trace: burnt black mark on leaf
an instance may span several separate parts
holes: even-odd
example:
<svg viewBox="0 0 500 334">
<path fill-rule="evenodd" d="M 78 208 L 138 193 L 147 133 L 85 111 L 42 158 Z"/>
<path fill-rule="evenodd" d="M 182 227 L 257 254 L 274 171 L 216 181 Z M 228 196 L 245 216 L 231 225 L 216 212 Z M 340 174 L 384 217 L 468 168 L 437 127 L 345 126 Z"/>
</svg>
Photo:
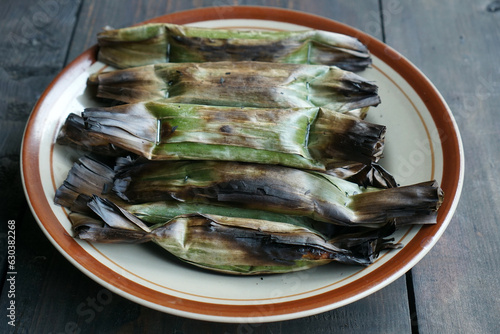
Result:
<svg viewBox="0 0 500 334">
<path fill-rule="evenodd" d="M 330 252 L 317 248 L 313 245 L 300 245 L 290 244 L 276 235 L 248 229 L 243 229 L 235 227 L 222 226 L 213 221 L 213 223 L 207 222 L 204 226 L 200 226 L 197 230 L 204 239 L 214 241 L 221 247 L 232 250 L 239 250 L 245 253 L 245 264 L 262 265 L 277 265 L 290 266 L 294 265 L 294 261 L 304 258 L 331 258 L 335 255 Z"/>
<path fill-rule="evenodd" d="M 223 125 L 225 126 L 222 126 L 219 128 L 220 132 L 225 133 L 230 133 L 232 132 L 232 128 L 228 125 Z"/>
<path fill-rule="evenodd" d="M 164 142 L 172 136 L 178 127 L 176 124 L 176 126 L 172 126 L 169 122 L 163 121 L 161 122 L 160 135 L 160 142 Z"/>
<path fill-rule="evenodd" d="M 253 61 L 257 60 L 262 61 L 271 61 L 284 55 L 299 49 L 305 45 L 301 42 L 293 42 L 289 40 L 271 41 L 262 41 L 262 44 L 257 46 L 253 45 L 234 44 L 224 39 L 194 38 L 192 37 L 188 38 L 180 36 L 170 36 L 169 41 L 173 49 L 179 49 L 179 47 L 192 50 L 198 50 L 200 58 L 212 61 L 221 61 L 225 60 L 240 61 L 246 60 Z M 174 54 L 171 61 L 176 61 Z"/>
</svg>

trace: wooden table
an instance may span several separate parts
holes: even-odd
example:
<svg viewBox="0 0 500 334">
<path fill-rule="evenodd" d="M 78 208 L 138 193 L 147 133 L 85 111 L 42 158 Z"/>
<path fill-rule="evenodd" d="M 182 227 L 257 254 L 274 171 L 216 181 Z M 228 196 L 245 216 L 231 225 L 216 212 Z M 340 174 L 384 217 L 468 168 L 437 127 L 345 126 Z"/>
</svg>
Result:
<svg viewBox="0 0 500 334">
<path fill-rule="evenodd" d="M 497 333 L 500 326 L 500 189 L 495 177 L 500 161 L 500 19 L 500 1 L 432 0 L 415 1 L 403 0 L 338 1 L 326 0 L 193 0 L 107 1 L 97 0 L 3 0 L 0 4 L 0 69 L 0 116 L 1 132 L 0 179 L 2 275 L 5 280 L 8 221 L 16 221 L 16 327 L 9 326 L 7 315 L 9 284 L 4 280 L 1 303 L 0 333 L 35 333 L 328 333 Z M 96 34 L 103 26 L 123 27 L 171 12 L 200 7 L 225 5 L 262 5 L 294 9 L 330 18 L 355 27 L 385 42 L 403 54 L 426 74 L 444 96 L 455 116 L 461 131 L 466 157 L 466 172 L 464 190 L 456 213 L 445 233 L 428 255 L 404 276 L 380 291 L 348 306 L 307 318 L 266 324 L 222 324 L 191 320 L 154 311 L 113 294 L 105 305 L 94 304 L 103 288 L 76 269 L 52 246 L 35 222 L 24 197 L 19 170 L 19 157 L 23 130 L 31 109 L 46 87 L 61 69 L 83 51 L 94 44 Z"/>
</svg>

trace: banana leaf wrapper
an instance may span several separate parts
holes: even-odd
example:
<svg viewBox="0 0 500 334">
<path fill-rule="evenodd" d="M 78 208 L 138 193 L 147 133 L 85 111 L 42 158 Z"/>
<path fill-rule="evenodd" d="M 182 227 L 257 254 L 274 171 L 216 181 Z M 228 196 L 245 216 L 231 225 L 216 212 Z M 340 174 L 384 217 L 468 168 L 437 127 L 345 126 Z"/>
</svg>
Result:
<svg viewBox="0 0 500 334">
<path fill-rule="evenodd" d="M 377 93 L 378 87 L 357 74 L 334 67 L 318 65 L 277 64 L 258 62 L 210 62 L 208 63 L 167 63 L 99 73 L 91 75 L 87 84 L 97 86 L 97 96 L 103 98 L 129 103 L 161 99 L 169 102 L 224 106 L 271 108 L 312 107 L 325 106 L 335 111 L 357 115 L 363 119 L 370 106 L 377 106 L 381 101 Z"/>
<path fill-rule="evenodd" d="M 305 217 L 285 215 L 268 211 L 255 209 L 239 208 L 222 204 L 192 203 L 188 202 L 168 201 L 161 201 L 138 204 L 125 203 L 120 206 L 143 221 L 149 224 L 154 224 L 163 223 L 178 216 L 195 213 L 240 218 L 247 218 L 265 220 L 286 223 L 292 223 L 296 225 L 306 226 L 318 229 L 317 226 L 321 229 L 323 224 L 316 222 Z"/>
<path fill-rule="evenodd" d="M 222 203 L 190 203 L 175 201 L 164 201 L 134 204 L 124 201 L 113 193 L 110 187 L 113 183 L 114 171 L 108 166 L 89 157 L 80 158 L 85 163 L 75 163 L 67 179 L 57 191 L 55 198 L 56 203 L 66 207 L 72 212 L 87 215 L 92 213 L 87 204 L 96 194 L 102 198 L 109 199 L 147 224 L 156 224 L 163 223 L 178 216 L 196 213 L 203 214 L 264 220 L 286 223 L 290 223 L 317 231 L 319 231 L 325 235 L 332 235 L 338 228 L 331 224 L 315 221 L 306 217 L 288 215 L 257 209 L 240 208 Z M 77 176 L 85 176 L 85 179 Z"/>
<path fill-rule="evenodd" d="M 374 227 L 364 227 L 342 226 L 316 221 L 307 217 L 282 214 L 264 210 L 243 208 L 219 203 L 214 204 L 181 202 L 177 201 L 161 201 L 138 204 L 131 204 L 124 202 L 120 204 L 123 209 L 132 214 L 144 222 L 150 225 L 160 224 L 173 219 L 178 216 L 194 214 L 211 215 L 241 218 L 245 218 L 292 224 L 303 227 L 322 235 L 329 239 L 336 239 L 338 243 L 343 238 L 343 242 L 347 243 L 350 235 L 354 234 L 358 238 L 365 233 L 372 235 Z M 88 206 L 83 210 L 78 212 L 88 214 L 90 213 Z M 84 205 L 87 205 L 91 197 L 86 197 Z M 119 200 L 114 199 L 113 202 L 117 203 Z M 394 222 L 388 224 L 395 226 Z"/>
<path fill-rule="evenodd" d="M 100 219 L 75 213 L 70 214 L 76 238 L 93 242 L 122 243 L 131 243 L 154 242 L 182 261 L 206 269 L 224 273 L 240 275 L 277 274 L 307 269 L 334 262 L 367 266 L 372 263 L 382 250 L 398 248 L 400 244 L 394 244 L 391 239 L 383 239 L 394 232 L 394 226 L 390 224 L 380 229 L 341 235 L 329 240 L 319 233 L 305 227 L 287 223 L 262 220 L 201 214 L 180 215 L 168 221 L 149 227 L 136 217 L 108 200 L 93 196 L 88 205 Z"/>
<path fill-rule="evenodd" d="M 132 144 L 123 145 L 126 138 L 114 136 L 104 135 L 98 131 L 91 131 L 85 127 L 85 122 L 81 116 L 74 114 L 69 114 L 58 135 L 56 142 L 60 145 L 67 145 L 72 147 L 83 153 L 100 157 L 97 159 L 108 159 L 108 157 L 113 157 L 131 155 L 135 157 L 140 156 L 144 156 L 144 154 L 137 155 L 128 150 L 122 148 Z M 390 173 L 377 163 L 366 163 L 353 161 L 339 160 L 335 162 L 331 160 L 325 165 L 325 173 L 366 187 L 370 186 L 378 188 L 391 188 L 397 186 L 397 182 Z M 339 146 L 345 145 L 349 140 L 342 139 L 336 143 L 337 149 L 329 148 L 331 149 L 323 148 L 324 152 L 332 150 L 329 154 L 333 154 L 336 150 L 337 158 L 340 159 Z M 359 147 L 354 147 L 345 153 L 352 155 L 350 159 L 358 153 Z M 134 139 L 133 143 L 140 143 L 139 148 L 147 145 L 153 145 L 151 142 L 137 141 Z M 318 145 L 312 142 L 308 144 L 313 151 L 322 149 Z M 122 142 L 121 147 L 109 142 Z M 325 136 L 324 132 L 319 131 L 318 136 Z M 126 132 L 125 137 L 132 136 L 131 132 Z M 309 131 L 310 135 L 314 136 L 316 131 Z M 176 132 L 173 126 L 171 131 Z M 380 153 L 382 153 L 382 147 L 380 147 Z"/>
<path fill-rule="evenodd" d="M 147 102 L 103 108 L 87 108 L 82 114 L 89 137 L 95 137 L 98 144 L 104 142 L 113 147 L 117 147 L 152 160 L 210 160 L 233 161 L 272 164 L 325 171 L 332 165 L 344 164 L 346 162 L 360 162 L 366 164 L 377 161 L 382 157 L 386 127 L 368 122 L 322 108 L 304 108 L 282 109 L 221 107 L 155 102 Z"/>
<path fill-rule="evenodd" d="M 114 145 L 100 136 L 94 134 L 86 129 L 84 120 L 81 116 L 71 112 L 67 117 L 64 124 L 59 131 L 56 141 L 58 144 L 71 147 L 88 154 L 93 154 L 105 156 L 116 157 L 127 155 L 129 152 Z"/>
<path fill-rule="evenodd" d="M 372 163 L 368 164 L 356 162 L 340 162 L 333 164 L 328 164 L 324 173 L 347 181 L 352 182 L 363 187 L 373 187 L 381 189 L 398 187 L 398 185 L 393 175 L 388 172 L 384 167 L 377 163 Z"/>
<path fill-rule="evenodd" d="M 307 217 L 314 220 L 344 226 L 381 226 L 393 220 L 397 225 L 416 224 L 432 224 L 436 222 L 437 211 L 443 199 L 443 193 L 435 181 L 425 182 L 408 186 L 387 189 L 365 188 L 353 183 L 321 173 L 279 166 L 230 162 L 204 161 L 194 161 L 132 162 L 128 159 L 118 159 L 114 170 L 108 167 L 106 177 L 102 177 L 102 172 L 92 171 L 95 160 L 88 163 L 84 160 L 71 170 L 66 180 L 56 193 L 56 203 L 70 208 L 78 196 L 82 194 L 88 196 L 106 193 L 131 204 L 166 201 L 178 201 L 188 203 L 222 204 L 242 208 L 264 210 L 282 214 Z M 77 183 L 94 178 L 82 187 Z M 104 167 L 98 166 L 97 170 Z"/>
<path fill-rule="evenodd" d="M 304 217 L 296 216 L 290 216 L 258 209 L 237 208 L 219 203 L 190 203 L 175 201 L 164 201 L 135 204 L 124 201 L 111 191 L 114 180 L 115 172 L 111 166 L 90 156 L 84 156 L 75 163 L 68 174 L 67 178 L 58 190 L 55 198 L 56 203 L 66 207 L 73 212 L 89 214 L 88 203 L 94 195 L 111 200 L 118 205 L 148 224 L 162 223 L 181 215 L 196 213 L 243 218 L 247 218 L 292 223 L 315 229 L 314 225 L 324 229 L 323 224 Z"/>
<path fill-rule="evenodd" d="M 123 68 L 168 62 L 176 63 L 191 62 L 248 61 L 257 61 L 281 63 L 312 64 L 334 65 L 352 71 L 361 71 L 371 64 L 371 59 L 368 49 L 358 39 L 342 34 L 318 30 L 290 31 L 274 31 L 213 29 L 183 26 L 165 23 L 159 23 L 135 26 L 119 29 L 110 29 L 100 32 L 97 37 L 99 47 L 98 60 L 118 68 Z"/>
</svg>

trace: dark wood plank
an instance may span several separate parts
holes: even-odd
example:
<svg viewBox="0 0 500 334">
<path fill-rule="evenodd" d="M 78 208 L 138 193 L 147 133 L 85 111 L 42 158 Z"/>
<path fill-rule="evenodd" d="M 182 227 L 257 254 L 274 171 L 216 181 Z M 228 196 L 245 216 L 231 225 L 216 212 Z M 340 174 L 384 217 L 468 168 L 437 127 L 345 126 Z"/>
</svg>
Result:
<svg viewBox="0 0 500 334">
<path fill-rule="evenodd" d="M 500 139 L 498 106 L 500 102 L 500 69 L 498 65 L 500 50 L 500 11 L 488 10 L 489 1 L 472 2 L 463 0 L 429 1 L 399 1 L 398 11 L 388 12 L 385 28 L 387 43 L 399 50 L 420 68 L 438 88 L 451 107 L 460 128 L 464 146 L 466 161 L 465 183 L 461 200 L 455 215 L 448 228 L 433 250 L 413 270 L 419 333 L 496 333 L 500 327 L 500 295 L 498 287 L 500 283 L 500 247 L 498 242 L 500 234 L 500 198 L 497 178 L 497 167 L 500 162 Z M 385 7 L 392 1 L 383 1 Z"/>
<path fill-rule="evenodd" d="M 45 88 L 63 67 L 79 6 L 79 1 L 70 2 L 61 0 L 43 1 L 18 0 L 20 1 L 1 1 L 0 6 L 0 52 L 2 56 L 0 62 L 0 144 L 0 201 L 2 204 L 0 210 L 0 246 L 4 255 L 7 251 L 6 232 L 8 221 L 15 221 L 15 250 L 16 262 L 12 268 L 4 266 L 4 259 L 2 255 L 2 276 L 10 280 L 13 275 L 6 276 L 6 268 L 10 271 L 16 271 L 14 286 L 11 281 L 3 282 L 2 298 L 0 303 L 2 310 L 7 310 L 11 301 L 15 302 L 16 313 L 15 326 L 29 324 L 34 313 L 37 304 L 32 302 L 32 296 L 37 295 L 44 282 L 43 278 L 47 270 L 45 263 L 56 251 L 41 232 L 28 210 L 21 184 L 19 158 L 22 136 L 26 122 L 33 106 Z M 5 321 L 0 321 L 0 332 L 7 333 L 16 329 L 8 324 L 5 312 L 3 316 Z"/>
<path fill-rule="evenodd" d="M 63 66 L 73 26 L 75 22 L 78 2 L 70 3 L 66 1 L 37 1 L 21 0 L 19 1 L 4 1 L 0 3 L 1 36 L 0 49 L 2 56 L 0 63 L 0 125 L 2 130 L 0 134 L 0 181 L 2 185 L 0 192 L 0 200 L 2 207 L 0 214 L 2 221 L 15 218 L 25 204 L 19 173 L 19 154 L 24 126 L 34 104 L 47 85 Z"/>
</svg>

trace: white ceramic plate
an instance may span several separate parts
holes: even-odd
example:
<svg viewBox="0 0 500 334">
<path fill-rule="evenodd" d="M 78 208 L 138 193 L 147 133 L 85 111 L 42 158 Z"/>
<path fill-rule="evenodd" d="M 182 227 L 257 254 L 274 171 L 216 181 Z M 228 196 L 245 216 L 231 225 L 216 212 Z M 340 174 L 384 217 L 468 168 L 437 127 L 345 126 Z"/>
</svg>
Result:
<svg viewBox="0 0 500 334">
<path fill-rule="evenodd" d="M 298 12 L 258 7 L 235 7 L 224 11 L 224 19 L 215 7 L 177 13 L 157 18 L 152 21 L 195 25 L 205 27 L 245 27 L 295 30 L 309 28 L 328 30 L 356 36 L 368 46 L 373 56 L 373 66 L 360 74 L 378 84 L 382 105 L 370 110 L 367 120 L 387 126 L 385 154 L 382 163 L 402 185 L 435 179 L 440 183 L 446 195 L 438 217 L 438 225 L 404 229 L 395 233 L 396 240 L 406 245 L 403 249 L 385 253 L 372 265 L 366 268 L 333 264 L 301 272 L 280 275 L 245 277 L 216 274 L 185 265 L 168 256 L 160 249 L 146 245 L 113 245 L 93 244 L 71 239 L 71 225 L 67 217 L 67 211 L 53 204 L 55 191 L 65 178 L 78 152 L 54 145 L 57 133 L 69 112 L 79 113 L 92 103 L 85 91 L 87 76 L 105 66 L 95 60 L 96 47 L 86 51 L 63 71 L 46 90 L 35 107 L 26 128 L 22 151 L 22 172 L 26 195 L 32 210 L 42 229 L 58 250 L 83 272 L 110 290 L 143 305 L 176 315 L 205 320 L 224 322 L 262 322 L 283 320 L 307 316 L 336 308 L 360 299 L 380 289 L 400 277 L 423 257 L 435 243 L 449 223 L 458 201 L 463 179 L 463 155 L 460 137 L 451 112 L 438 92 L 420 71 L 395 51 L 376 40 L 352 28 L 324 18 Z"/>
</svg>

